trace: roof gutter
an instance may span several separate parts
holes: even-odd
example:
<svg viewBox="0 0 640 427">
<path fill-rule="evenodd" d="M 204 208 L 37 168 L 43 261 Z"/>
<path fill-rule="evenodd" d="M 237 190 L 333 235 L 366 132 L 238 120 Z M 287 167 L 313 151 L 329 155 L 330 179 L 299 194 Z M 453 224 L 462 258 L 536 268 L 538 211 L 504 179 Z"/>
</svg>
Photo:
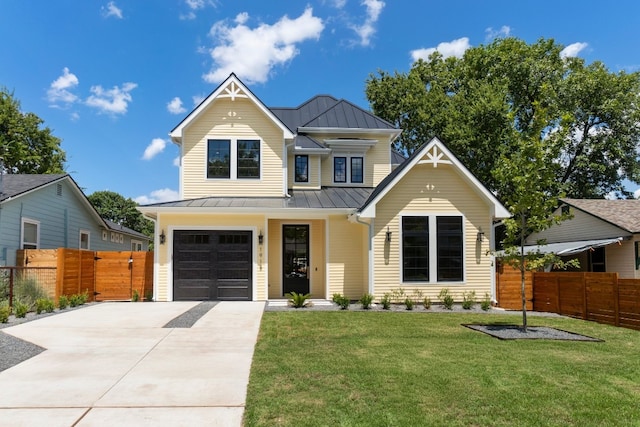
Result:
<svg viewBox="0 0 640 427">
<path fill-rule="evenodd" d="M 354 211 L 348 215 L 348 221 L 353 222 L 364 225 L 368 227 L 368 293 L 373 295 L 375 291 L 374 280 L 374 255 L 373 246 L 374 230 L 373 232 L 374 219 L 368 222 L 364 221 L 361 219 L 358 211 Z"/>
</svg>

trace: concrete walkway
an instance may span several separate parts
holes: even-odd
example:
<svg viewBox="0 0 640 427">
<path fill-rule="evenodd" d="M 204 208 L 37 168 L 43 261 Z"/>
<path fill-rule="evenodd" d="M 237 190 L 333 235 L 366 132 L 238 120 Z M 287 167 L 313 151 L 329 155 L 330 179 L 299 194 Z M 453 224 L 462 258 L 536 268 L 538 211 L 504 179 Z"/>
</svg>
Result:
<svg viewBox="0 0 640 427">
<path fill-rule="evenodd" d="M 199 303 L 195 302 L 153 303 L 103 303 L 7 328 L 2 331 L 45 348 L 43 353 L 0 373 L 0 425 L 16 426 L 241 426 L 251 363 L 264 305 L 257 302 L 220 302 L 190 328 L 162 328 L 166 323 Z"/>
</svg>

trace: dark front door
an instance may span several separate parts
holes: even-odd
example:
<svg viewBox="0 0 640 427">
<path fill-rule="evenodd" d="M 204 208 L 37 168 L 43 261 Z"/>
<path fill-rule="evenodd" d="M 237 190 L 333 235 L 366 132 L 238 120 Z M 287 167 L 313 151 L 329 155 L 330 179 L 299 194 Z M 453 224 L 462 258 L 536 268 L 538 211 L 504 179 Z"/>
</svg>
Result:
<svg viewBox="0 0 640 427">
<path fill-rule="evenodd" d="M 251 247 L 252 233 L 248 231 L 219 231 L 199 230 L 187 231 L 179 230 L 174 232 L 173 280 L 174 300 L 251 300 L 252 294 L 252 252 Z"/>
<path fill-rule="evenodd" d="M 309 269 L 309 225 L 283 225 L 283 295 L 293 292 L 307 294 L 310 290 L 308 273 Z"/>
</svg>

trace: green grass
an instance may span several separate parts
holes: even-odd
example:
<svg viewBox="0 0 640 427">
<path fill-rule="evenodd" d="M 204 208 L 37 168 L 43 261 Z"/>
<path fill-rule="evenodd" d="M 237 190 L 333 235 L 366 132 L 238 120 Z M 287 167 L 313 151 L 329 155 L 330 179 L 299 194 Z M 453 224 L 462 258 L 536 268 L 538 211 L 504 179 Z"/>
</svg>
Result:
<svg viewBox="0 0 640 427">
<path fill-rule="evenodd" d="M 461 326 L 462 323 L 483 323 L 502 322 L 519 324 L 521 317 L 508 315 L 369 312 L 316 312 L 264 312 L 251 372 L 245 415 L 245 426 L 410 426 L 435 425 L 458 426 L 639 426 L 640 419 L 640 332 L 572 319 L 529 317 L 529 326 L 550 326 L 606 340 L 601 342 L 534 340 L 503 341 Z"/>
</svg>

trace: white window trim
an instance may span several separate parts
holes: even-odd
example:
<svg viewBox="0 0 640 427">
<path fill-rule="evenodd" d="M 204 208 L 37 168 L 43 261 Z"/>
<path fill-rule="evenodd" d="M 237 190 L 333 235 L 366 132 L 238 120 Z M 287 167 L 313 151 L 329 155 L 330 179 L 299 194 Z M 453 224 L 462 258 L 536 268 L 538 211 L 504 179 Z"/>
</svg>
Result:
<svg viewBox="0 0 640 427">
<path fill-rule="evenodd" d="M 91 246 L 90 244 L 90 240 L 91 234 L 89 230 L 86 230 L 83 229 L 79 230 L 79 235 L 78 248 L 80 249 L 89 250 Z M 85 234 L 87 235 L 87 248 L 82 248 L 82 235 Z"/>
<path fill-rule="evenodd" d="M 20 248 L 24 250 L 24 243 L 25 245 L 24 236 L 24 224 L 31 224 L 36 225 L 36 241 L 35 243 L 36 249 L 40 249 L 40 221 L 34 220 L 29 218 L 21 217 L 21 223 Z M 25 242 L 31 245 L 35 242 Z"/>
<path fill-rule="evenodd" d="M 133 239 L 131 239 L 131 250 L 134 251 L 141 251 L 143 250 L 143 246 L 142 241 Z M 134 243 L 137 247 L 139 244 L 140 249 L 134 249 L 133 247 Z"/>
<path fill-rule="evenodd" d="M 204 164 L 204 176 L 207 181 L 238 181 L 257 182 L 262 180 L 263 172 L 263 148 L 264 144 L 262 139 L 257 137 L 228 137 L 223 136 L 219 137 L 206 137 L 206 158 Z M 208 178 L 208 161 L 209 157 L 208 142 L 211 140 L 222 140 L 229 141 L 230 145 L 230 174 L 229 178 Z M 259 159 L 259 178 L 237 178 L 237 172 L 238 163 L 237 155 L 238 151 L 237 146 L 239 140 L 258 141 L 260 146 Z"/>
<path fill-rule="evenodd" d="M 402 212 L 398 217 L 399 238 L 397 245 L 399 253 L 399 271 L 400 283 L 406 286 L 433 285 L 445 286 L 454 285 L 464 285 L 467 280 L 467 265 L 466 261 L 467 249 L 465 228 L 466 220 L 465 216 L 459 212 L 441 212 L 435 213 L 413 212 Z M 405 281 L 403 271 L 404 259 L 404 255 L 402 246 L 404 237 L 403 238 L 402 220 L 404 216 L 409 217 L 419 217 L 417 216 L 429 217 L 429 281 Z M 462 260 L 463 262 L 462 281 L 437 281 L 437 217 L 462 217 Z"/>
<path fill-rule="evenodd" d="M 338 153 L 340 152 L 332 154 L 331 159 L 332 180 L 332 184 L 336 185 L 351 186 L 355 185 L 358 186 L 364 186 L 366 179 L 366 156 L 362 153 Z M 363 179 L 362 182 L 352 182 L 351 177 L 351 158 L 362 158 L 362 175 Z M 346 158 L 346 163 L 345 167 L 346 171 L 346 182 L 335 182 L 335 158 Z"/>
</svg>

